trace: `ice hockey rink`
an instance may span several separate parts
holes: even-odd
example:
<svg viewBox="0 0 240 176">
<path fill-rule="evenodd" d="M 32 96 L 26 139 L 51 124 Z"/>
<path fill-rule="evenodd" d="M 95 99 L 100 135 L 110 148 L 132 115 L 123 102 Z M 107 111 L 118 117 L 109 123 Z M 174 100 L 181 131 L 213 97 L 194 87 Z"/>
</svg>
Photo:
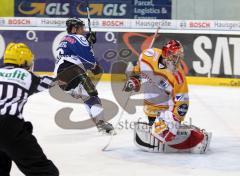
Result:
<svg viewBox="0 0 240 176">
<path fill-rule="evenodd" d="M 73 107 L 74 110 L 71 116 L 72 121 L 79 121 L 84 119 L 88 119 L 88 115 L 83 105 L 64 103 L 57 100 L 50 96 L 48 92 L 43 92 L 30 97 L 25 109 L 24 114 L 26 120 L 30 120 L 34 126 L 34 134 L 37 138 L 48 158 L 54 161 L 63 176 L 144 176 L 153 175 L 184 176 L 189 175 L 193 176 L 212 175 L 223 176 L 230 175 L 240 176 L 240 133 L 239 126 L 240 122 L 239 113 L 240 89 L 236 88 L 201 86 L 190 85 L 190 109 L 187 116 L 186 121 L 191 117 L 194 125 L 201 127 L 213 133 L 210 149 L 207 154 L 169 154 L 151 153 L 143 152 L 136 148 L 133 142 L 133 131 L 129 129 L 118 131 L 118 135 L 114 137 L 109 149 L 112 149 L 106 152 L 100 151 L 109 140 L 109 136 L 100 135 L 95 128 L 84 130 L 68 130 L 60 128 L 55 122 L 54 118 L 57 111 L 63 107 Z M 116 102 L 113 97 L 109 82 L 102 82 L 97 86 L 101 97 Z M 122 121 L 126 120 L 129 122 L 133 121 L 140 117 L 144 117 L 142 107 L 139 107 L 136 114 L 132 115 L 124 113 Z M 15 176 L 23 176 L 14 164 L 11 175 Z M 117 116 L 112 120 L 113 124 L 119 117 L 120 109 Z"/>
</svg>

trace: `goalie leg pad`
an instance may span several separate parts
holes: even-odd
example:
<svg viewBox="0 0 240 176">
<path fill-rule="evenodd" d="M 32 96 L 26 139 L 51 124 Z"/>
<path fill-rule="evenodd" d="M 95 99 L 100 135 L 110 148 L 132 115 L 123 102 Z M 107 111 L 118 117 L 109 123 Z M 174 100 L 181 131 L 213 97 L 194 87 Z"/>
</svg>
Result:
<svg viewBox="0 0 240 176">
<path fill-rule="evenodd" d="M 152 127 L 150 126 L 146 123 L 137 122 L 136 124 L 135 122 L 134 137 L 134 142 L 137 147 L 144 151 L 150 152 L 167 153 L 183 153 L 181 152 L 190 153 L 205 153 L 209 148 L 210 143 L 211 139 L 211 133 L 208 133 L 194 126 L 181 125 L 174 140 L 170 142 L 163 143 L 158 139 L 151 134 Z"/>
</svg>

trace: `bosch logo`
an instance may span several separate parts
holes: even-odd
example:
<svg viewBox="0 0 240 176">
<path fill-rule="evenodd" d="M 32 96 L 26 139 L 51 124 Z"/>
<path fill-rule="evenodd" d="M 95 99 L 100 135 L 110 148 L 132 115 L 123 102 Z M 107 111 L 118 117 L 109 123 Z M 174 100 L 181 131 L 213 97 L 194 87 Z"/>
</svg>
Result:
<svg viewBox="0 0 240 176">
<path fill-rule="evenodd" d="M 102 21 L 102 26 L 107 27 L 116 27 L 123 26 L 124 25 L 123 21 L 113 20 L 105 20 L 107 21 Z"/>
<path fill-rule="evenodd" d="M 31 20 L 27 19 L 9 19 L 8 22 L 8 24 L 13 25 L 30 25 L 31 24 Z"/>
<path fill-rule="evenodd" d="M 190 22 L 189 25 L 190 28 L 210 28 L 210 23 L 208 22 Z"/>
</svg>

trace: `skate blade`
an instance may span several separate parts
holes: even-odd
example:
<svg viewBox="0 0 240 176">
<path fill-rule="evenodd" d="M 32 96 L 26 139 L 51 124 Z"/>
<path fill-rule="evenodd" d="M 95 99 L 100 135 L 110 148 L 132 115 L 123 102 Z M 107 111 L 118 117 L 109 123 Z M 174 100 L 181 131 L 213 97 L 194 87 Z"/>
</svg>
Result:
<svg viewBox="0 0 240 176">
<path fill-rule="evenodd" d="M 112 131 L 107 132 L 103 130 L 100 130 L 102 131 L 98 131 L 103 135 L 107 135 L 112 136 L 117 135 L 117 132 L 114 130 L 110 130 Z"/>
</svg>

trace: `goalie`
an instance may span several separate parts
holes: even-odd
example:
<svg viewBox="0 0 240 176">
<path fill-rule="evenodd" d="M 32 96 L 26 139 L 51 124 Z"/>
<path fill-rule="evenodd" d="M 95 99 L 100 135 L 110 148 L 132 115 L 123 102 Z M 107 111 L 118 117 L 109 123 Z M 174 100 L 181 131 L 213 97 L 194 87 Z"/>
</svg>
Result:
<svg viewBox="0 0 240 176">
<path fill-rule="evenodd" d="M 149 122 L 148 124 L 142 123 L 135 123 L 135 142 L 140 148 L 148 151 L 161 152 L 171 152 L 188 151 L 196 153 L 205 153 L 209 143 L 208 137 L 211 136 L 194 126 L 181 125 L 188 110 L 189 105 L 188 86 L 186 80 L 185 74 L 180 62 L 184 55 L 182 45 L 179 41 L 171 40 L 162 49 L 155 48 L 147 49 L 142 52 L 140 56 L 137 64 L 134 68 L 125 85 L 124 90 L 128 92 L 131 91 L 140 91 L 140 83 L 144 92 L 144 111 L 148 118 Z"/>
</svg>

